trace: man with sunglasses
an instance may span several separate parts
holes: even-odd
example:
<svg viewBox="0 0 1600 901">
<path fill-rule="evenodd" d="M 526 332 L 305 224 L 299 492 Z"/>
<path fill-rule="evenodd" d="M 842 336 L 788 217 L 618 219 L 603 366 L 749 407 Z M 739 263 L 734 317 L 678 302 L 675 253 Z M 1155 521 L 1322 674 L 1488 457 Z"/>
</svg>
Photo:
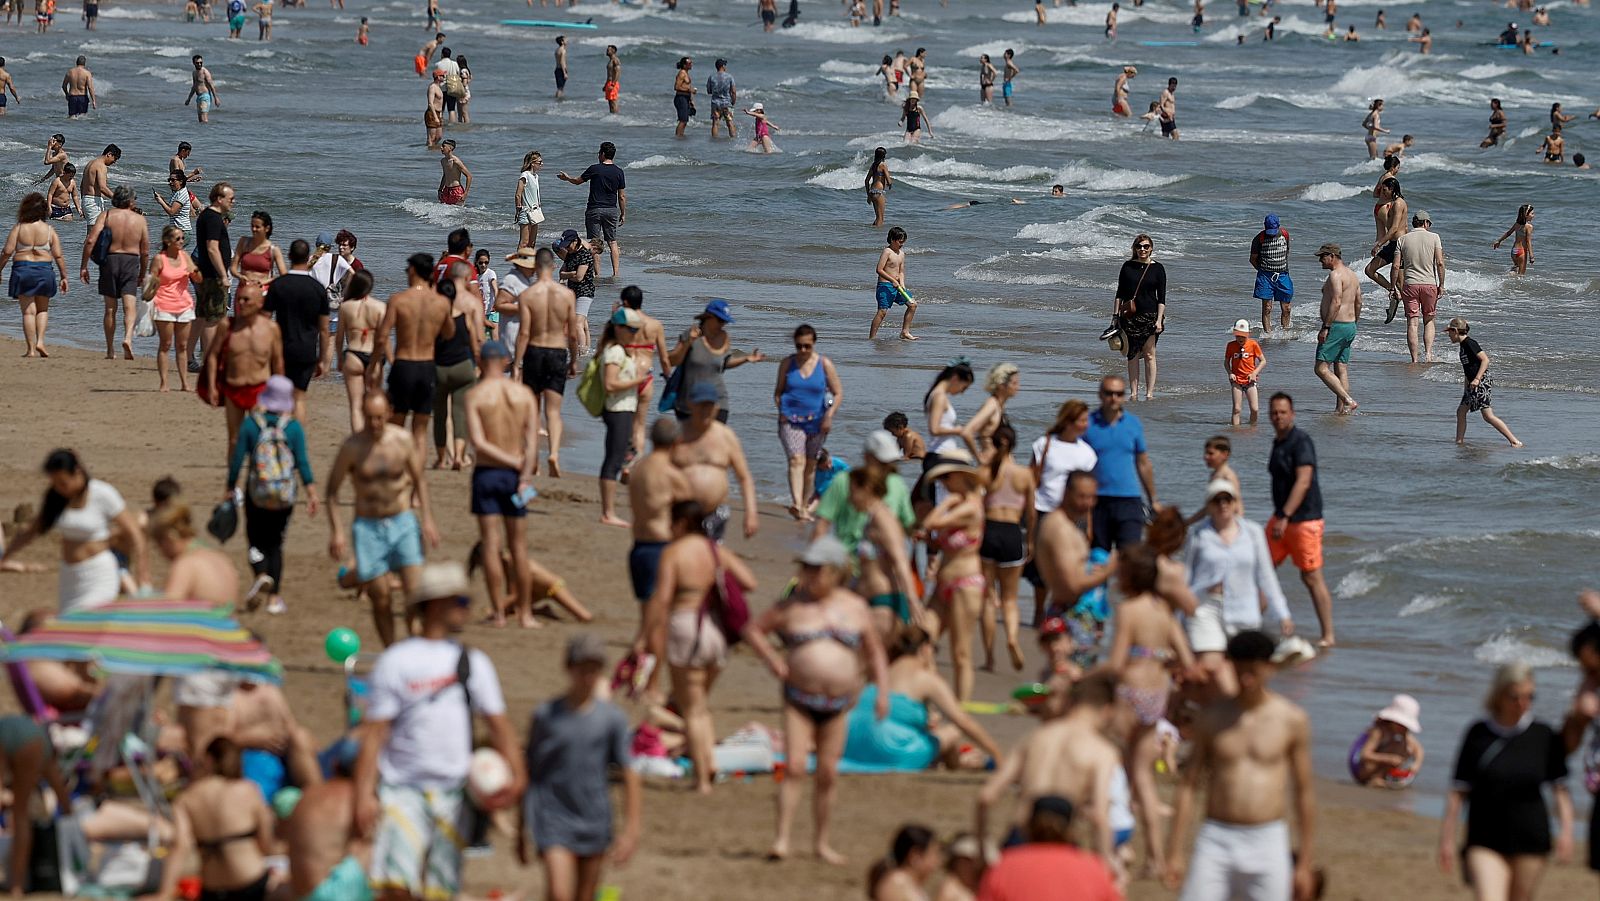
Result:
<svg viewBox="0 0 1600 901">
<path fill-rule="evenodd" d="M 1152 467 L 1149 461 L 1142 422 L 1134 415 L 1123 410 L 1127 394 L 1127 383 L 1120 375 L 1104 377 L 1099 387 L 1100 407 L 1090 413 L 1088 428 L 1082 439 L 1096 452 L 1097 460 L 1093 473 L 1098 485 L 1097 501 L 1092 516 L 1093 546 L 1107 550 L 1140 542 L 1146 517 L 1141 498 L 1141 487 L 1151 509 L 1158 509 Z"/>
</svg>

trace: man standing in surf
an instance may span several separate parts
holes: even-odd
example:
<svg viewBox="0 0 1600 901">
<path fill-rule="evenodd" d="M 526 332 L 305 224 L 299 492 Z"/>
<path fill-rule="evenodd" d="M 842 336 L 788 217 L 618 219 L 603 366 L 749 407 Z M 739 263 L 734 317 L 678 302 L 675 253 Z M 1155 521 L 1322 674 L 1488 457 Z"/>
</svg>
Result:
<svg viewBox="0 0 1600 901">
<path fill-rule="evenodd" d="M 1175 118 L 1175 95 L 1178 85 L 1178 79 L 1174 77 L 1169 77 L 1166 87 L 1161 94 L 1158 101 L 1158 117 L 1163 136 L 1176 141 L 1180 137 Z"/>
<path fill-rule="evenodd" d="M 456 143 L 454 139 L 445 139 L 440 146 L 442 172 L 437 194 L 438 202 L 449 205 L 464 205 L 470 189 L 471 174 L 460 158 L 455 155 Z"/>
<path fill-rule="evenodd" d="M 1331 647 L 1335 642 L 1330 596 L 1322 573 L 1324 523 L 1315 446 L 1309 435 L 1296 427 L 1294 403 L 1288 394 L 1279 391 L 1269 400 L 1269 417 L 1275 432 L 1268 465 L 1274 511 L 1266 526 L 1267 544 L 1275 567 L 1291 557 L 1312 600 L 1322 633 L 1319 647 Z"/>
<path fill-rule="evenodd" d="M 1330 273 L 1323 286 L 1320 310 L 1321 321 L 1314 372 L 1336 396 L 1336 414 L 1353 413 L 1358 407 L 1349 390 L 1348 362 L 1356 335 L 1361 306 L 1359 279 L 1343 262 L 1341 246 L 1329 243 L 1321 246 L 1317 254 L 1319 262 Z"/>
<path fill-rule="evenodd" d="M 603 88 L 603 94 L 608 104 L 609 112 L 614 115 L 618 112 L 618 102 L 620 95 L 620 73 L 621 65 L 616 45 L 608 45 L 606 49 L 606 78 Z"/>
<path fill-rule="evenodd" d="M 905 256 L 904 247 L 908 235 L 902 227 L 890 227 L 887 236 L 887 245 L 880 255 L 876 270 L 877 279 L 876 290 L 877 311 L 870 327 L 869 340 L 875 339 L 880 327 L 886 319 L 889 311 L 896 304 L 906 305 L 900 338 L 909 341 L 919 340 L 911 333 L 911 327 L 917 305 L 905 287 Z"/>
</svg>

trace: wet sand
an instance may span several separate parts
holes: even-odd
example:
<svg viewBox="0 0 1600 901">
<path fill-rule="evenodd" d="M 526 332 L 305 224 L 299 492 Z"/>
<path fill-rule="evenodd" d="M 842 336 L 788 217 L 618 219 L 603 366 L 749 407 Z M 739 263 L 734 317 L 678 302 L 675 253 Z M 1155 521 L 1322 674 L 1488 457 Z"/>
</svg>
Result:
<svg viewBox="0 0 1600 901">
<path fill-rule="evenodd" d="M 704 799 L 671 782 L 649 782 L 645 795 L 645 837 L 633 862 L 606 875 L 628 898 L 691 899 L 745 898 L 796 899 L 861 897 L 864 872 L 902 822 L 920 821 L 946 835 L 971 828 L 973 800 L 983 773 L 843 777 L 836 813 L 834 846 L 851 856 L 848 867 L 832 868 L 809 857 L 809 800 L 798 815 L 795 860 L 779 865 L 763 861 L 772 830 L 774 788 L 770 776 L 723 783 Z M 223 415 L 188 394 L 159 395 L 152 358 L 105 362 L 98 353 L 57 348 L 50 360 L 23 360 L 21 341 L 3 339 L 0 353 L 0 509 L 6 520 L 17 503 L 37 504 L 44 485 L 37 465 L 54 446 L 76 447 L 95 476 L 114 483 L 132 506 L 146 507 L 150 482 L 168 473 L 180 480 L 200 522 L 221 495 L 225 476 Z M 378 649 L 368 611 L 335 585 L 324 519 L 309 520 L 302 507 L 289 528 L 285 550 L 286 615 L 243 614 L 244 623 L 264 636 L 287 669 L 285 688 L 297 715 L 322 743 L 334 739 L 342 723 L 341 675 L 322 653 L 322 636 L 336 625 L 355 628 L 368 651 Z M 1319 784 L 1317 859 L 1329 872 L 1328 898 L 1457 898 L 1466 891 L 1433 865 L 1437 821 L 1379 806 L 1394 799 L 1324 778 Z M 594 627 L 619 657 L 636 628 L 637 613 L 626 575 L 627 532 L 599 525 L 593 477 L 573 475 L 559 481 L 543 478 L 529 527 L 533 555 L 558 573 L 597 617 Z M 519 733 L 534 705 L 561 689 L 560 648 L 574 626 L 550 622 L 538 631 L 471 626 L 464 638 L 493 657 Z M 712 695 L 719 736 L 749 721 L 780 723 L 777 685 L 746 649 L 736 654 Z M 762 578 L 754 601 L 763 604 L 786 579 L 799 530 L 780 511 L 769 510 L 756 541 L 732 540 Z M 436 517 L 445 541 L 434 558 L 464 559 L 478 532 L 467 511 L 468 473 L 429 471 Z M 307 429 L 316 476 L 321 480 L 348 425 L 343 384 L 325 379 L 312 384 Z M 16 623 L 25 609 L 56 604 L 55 538 L 31 547 L 21 559 L 51 566 L 45 574 L 0 576 L 0 618 Z M 540 890 L 539 870 L 517 868 L 508 838 L 499 837 L 493 858 L 468 862 L 467 890 L 481 897 L 493 888 Z M 1540 894 L 1546 897 L 1593 897 L 1596 877 L 1575 865 L 1553 867 Z M 1460 724 L 1430 723 L 1430 769 L 1448 767 Z M 1029 725 L 1020 717 L 984 716 L 981 722 L 1009 746 Z M 978 697 L 999 700 L 1019 680 L 1009 673 L 979 675 Z M 1166 898 L 1173 894 L 1146 880 L 1130 887 L 1132 899 Z M 247 573 L 241 531 L 225 548 Z M 570 471 L 594 471 L 599 462 L 574 455 L 565 460 Z M 15 709 L 7 692 L 0 708 Z"/>
</svg>

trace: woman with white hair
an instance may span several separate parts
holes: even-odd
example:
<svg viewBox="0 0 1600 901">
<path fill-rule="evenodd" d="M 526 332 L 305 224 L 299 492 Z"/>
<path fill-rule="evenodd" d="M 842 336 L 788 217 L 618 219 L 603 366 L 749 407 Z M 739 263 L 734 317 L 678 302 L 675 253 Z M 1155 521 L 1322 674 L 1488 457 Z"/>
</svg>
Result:
<svg viewBox="0 0 1600 901">
<path fill-rule="evenodd" d="M 1461 743 L 1440 834 L 1438 853 L 1440 869 L 1450 872 L 1458 855 L 1457 824 L 1464 803 L 1467 808 L 1467 833 L 1459 855 L 1476 901 L 1520 901 L 1532 898 L 1552 847 L 1548 810 L 1542 788 L 1549 784 L 1554 796 L 1559 828 L 1553 847 L 1559 860 L 1570 860 L 1573 848 L 1573 802 L 1564 781 L 1567 775 L 1566 750 L 1559 731 L 1533 717 L 1534 679 L 1530 666 L 1517 661 L 1499 666 L 1484 704 L 1488 716 L 1469 727 Z"/>
<path fill-rule="evenodd" d="M 972 438 L 980 462 L 987 462 L 992 452 L 992 436 L 1001 423 L 1006 421 L 1006 405 L 1020 391 L 1020 375 L 1018 366 L 1011 363 L 998 363 L 990 369 L 985 379 L 985 388 L 989 395 L 966 426 L 966 431 Z"/>
</svg>

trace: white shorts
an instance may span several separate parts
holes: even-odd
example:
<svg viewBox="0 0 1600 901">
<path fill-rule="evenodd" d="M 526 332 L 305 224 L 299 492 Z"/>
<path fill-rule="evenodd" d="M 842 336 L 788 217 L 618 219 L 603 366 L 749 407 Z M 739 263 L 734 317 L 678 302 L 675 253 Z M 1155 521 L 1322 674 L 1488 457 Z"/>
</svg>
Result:
<svg viewBox="0 0 1600 901">
<path fill-rule="evenodd" d="M 587 317 L 594 299 L 593 297 L 581 297 L 576 299 L 576 313 L 580 316 Z"/>
<path fill-rule="evenodd" d="M 1228 625 L 1225 620 L 1220 602 L 1209 597 L 1201 600 L 1193 615 L 1188 617 L 1186 629 L 1192 651 L 1197 654 L 1209 652 L 1225 652 L 1228 640 L 1239 630 Z"/>
<path fill-rule="evenodd" d="M 107 605 L 115 601 L 120 591 L 120 576 L 117 558 L 109 549 L 78 563 L 62 565 L 60 569 L 58 601 L 59 612 L 65 613 L 78 609 L 91 609 Z"/>
<path fill-rule="evenodd" d="M 174 314 L 161 311 L 157 309 L 152 311 L 152 321 L 159 322 L 186 323 L 191 322 L 195 319 L 195 311 L 193 306 L 191 306 L 181 313 Z"/>
<path fill-rule="evenodd" d="M 225 673 L 215 672 L 207 672 L 181 677 L 175 680 L 173 695 L 174 702 L 177 706 L 200 708 L 223 708 L 231 705 L 234 688 L 237 682 L 236 678 Z"/>
<path fill-rule="evenodd" d="M 1185 882 L 1178 901 L 1285 901 L 1291 897 L 1293 885 L 1293 867 L 1289 831 L 1284 820 L 1249 826 L 1228 824 L 1208 819 L 1201 826 L 1196 836 Z"/>
</svg>

